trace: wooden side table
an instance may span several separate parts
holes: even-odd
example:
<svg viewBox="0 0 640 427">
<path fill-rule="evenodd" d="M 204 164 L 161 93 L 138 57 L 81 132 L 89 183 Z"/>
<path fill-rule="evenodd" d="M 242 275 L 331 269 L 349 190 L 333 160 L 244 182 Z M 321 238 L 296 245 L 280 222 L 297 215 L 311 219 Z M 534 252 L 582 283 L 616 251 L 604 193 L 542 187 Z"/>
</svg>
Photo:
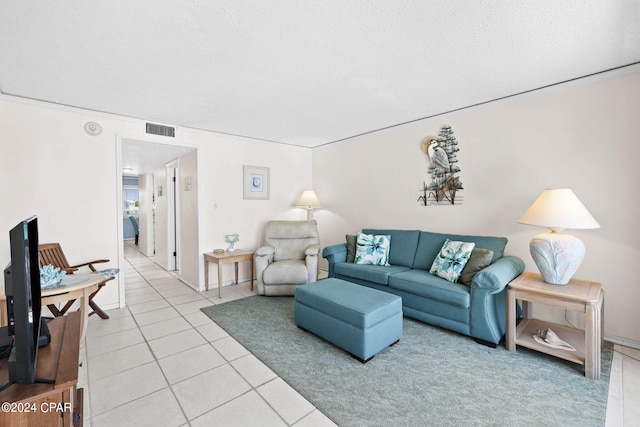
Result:
<svg viewBox="0 0 640 427">
<path fill-rule="evenodd" d="M 209 290 L 209 263 L 212 262 L 218 266 L 218 294 L 219 298 L 222 298 L 221 292 L 222 282 L 222 264 L 227 263 L 235 263 L 235 282 L 238 283 L 238 262 L 243 261 L 249 261 L 251 266 L 251 274 L 250 278 L 251 284 L 251 290 L 253 290 L 254 264 L 253 260 L 254 252 L 239 250 L 230 251 L 226 251 L 218 253 L 214 252 L 204 253 L 205 269 L 205 290 Z"/>
<path fill-rule="evenodd" d="M 580 364 L 585 365 L 585 376 L 591 379 L 599 379 L 600 373 L 603 320 L 603 308 L 604 292 L 599 282 L 573 279 L 566 285 L 557 285 L 545 283 L 539 274 L 526 272 L 510 282 L 507 294 L 507 316 L 506 349 L 512 352 L 516 352 L 516 344 Z M 530 318 L 530 302 L 537 302 L 569 310 L 582 312 L 586 315 L 584 331 L 565 326 Z M 550 327 L 559 337 L 575 348 L 575 352 L 552 348 L 537 342 L 532 336 L 539 330 L 545 330 Z M 516 327 L 516 300 L 522 300 L 524 317 Z"/>
</svg>

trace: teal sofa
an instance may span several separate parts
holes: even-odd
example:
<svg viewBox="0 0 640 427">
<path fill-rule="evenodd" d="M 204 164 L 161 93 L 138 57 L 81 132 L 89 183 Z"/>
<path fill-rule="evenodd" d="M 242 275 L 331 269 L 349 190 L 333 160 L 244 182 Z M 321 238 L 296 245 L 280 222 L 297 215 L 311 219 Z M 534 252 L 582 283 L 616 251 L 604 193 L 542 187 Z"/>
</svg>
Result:
<svg viewBox="0 0 640 427">
<path fill-rule="evenodd" d="M 417 230 L 399 230 L 363 229 L 364 234 L 390 235 L 389 266 L 364 265 L 347 262 L 347 243 L 324 247 L 323 256 L 327 260 L 329 276 L 390 293 L 402 297 L 403 315 L 431 324 L 473 337 L 481 344 L 496 347 L 504 336 L 506 329 L 506 285 L 524 271 L 524 263 L 519 257 L 503 255 L 508 239 L 501 237 L 461 235 L 436 233 Z M 469 286 L 461 283 L 454 283 L 428 273 L 433 261 L 447 239 L 475 243 L 475 247 L 491 250 L 493 254 L 490 264 L 474 275 Z"/>
</svg>

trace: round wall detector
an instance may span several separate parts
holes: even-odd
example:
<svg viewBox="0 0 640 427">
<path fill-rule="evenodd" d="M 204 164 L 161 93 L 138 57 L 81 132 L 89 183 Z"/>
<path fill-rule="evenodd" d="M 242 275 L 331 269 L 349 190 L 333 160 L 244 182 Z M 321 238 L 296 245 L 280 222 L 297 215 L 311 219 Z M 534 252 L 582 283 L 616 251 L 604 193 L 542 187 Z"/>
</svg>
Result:
<svg viewBox="0 0 640 427">
<path fill-rule="evenodd" d="M 98 135 L 101 133 L 102 129 L 100 125 L 100 124 L 91 121 L 86 123 L 85 122 L 84 128 L 85 132 L 91 135 Z"/>
</svg>

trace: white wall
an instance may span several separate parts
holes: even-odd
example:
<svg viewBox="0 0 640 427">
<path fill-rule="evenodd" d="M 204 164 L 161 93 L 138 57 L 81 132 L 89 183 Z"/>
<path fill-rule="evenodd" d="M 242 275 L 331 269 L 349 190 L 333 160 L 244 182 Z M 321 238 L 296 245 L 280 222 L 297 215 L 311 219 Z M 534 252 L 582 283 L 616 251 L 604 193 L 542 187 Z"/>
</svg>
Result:
<svg viewBox="0 0 640 427">
<path fill-rule="evenodd" d="M 180 262 L 180 276 L 182 280 L 197 288 L 199 283 L 199 259 L 203 256 L 199 251 L 198 188 L 198 174 L 197 151 L 195 150 L 178 159 L 180 166 L 177 187 L 179 193 L 180 207 L 180 239 L 178 251 Z M 191 180 L 191 184 L 190 188 L 186 188 L 186 179 L 188 176 Z"/>
<path fill-rule="evenodd" d="M 121 208 L 118 197 L 121 186 L 118 158 L 118 145 L 123 138 L 187 146 L 197 148 L 199 165 L 197 184 L 200 227 L 198 246 L 198 285 L 204 281 L 202 253 L 225 245 L 223 236 L 231 232 L 240 233 L 240 248 L 255 249 L 262 241 L 262 231 L 267 220 L 275 218 L 304 219 L 305 211 L 291 208 L 303 189 L 311 186 L 311 149 L 252 141 L 248 139 L 178 128 L 176 138 L 150 137 L 144 133 L 144 121 L 31 101 L 0 95 L 0 232 L 7 232 L 21 220 L 35 214 L 39 216 L 40 242 L 60 242 L 70 262 L 77 263 L 98 258 L 107 258 L 112 261 L 105 266 L 123 268 L 120 241 L 122 229 Z M 242 164 L 266 166 L 271 168 L 271 201 L 246 201 L 242 199 Z M 96 300 L 103 309 L 113 308 L 124 304 L 119 291 L 123 274 L 97 294 Z M 0 265 L 6 265 L 10 259 L 8 236 L 0 237 Z M 103 129 L 99 136 L 89 136 L 82 128 L 87 121 L 97 121 Z M 248 266 L 242 266 L 241 277 L 248 279 Z M 231 280 L 233 271 L 225 271 L 224 280 Z M 212 284 L 216 284 L 217 275 L 212 274 Z"/>
<path fill-rule="evenodd" d="M 344 235 L 368 227 L 387 227 L 473 234 L 501 235 L 509 238 L 507 253 L 519 256 L 527 263 L 527 271 L 537 271 L 528 251 L 529 239 L 544 229 L 518 224 L 517 220 L 545 188 L 571 187 L 600 224 L 601 229 L 568 231 L 585 242 L 587 253 L 585 260 L 575 277 L 602 282 L 605 292 L 605 334 L 640 342 L 640 330 L 635 314 L 640 296 L 640 288 L 635 279 L 635 264 L 640 258 L 640 223 L 637 219 L 640 146 L 640 67 L 617 72 L 393 128 L 315 149 L 313 157 L 313 175 L 314 187 L 325 208 L 314 213 L 320 225 L 323 246 L 344 241 Z M 464 186 L 464 204 L 455 206 L 421 206 L 416 202 L 429 162 L 419 146 L 427 135 L 437 135 L 443 124 L 450 124 L 459 143 L 460 178 Z M 533 314 L 562 322 L 565 314 L 538 306 Z M 579 324 L 583 320 L 576 316 L 569 314 L 569 319 Z"/>
</svg>

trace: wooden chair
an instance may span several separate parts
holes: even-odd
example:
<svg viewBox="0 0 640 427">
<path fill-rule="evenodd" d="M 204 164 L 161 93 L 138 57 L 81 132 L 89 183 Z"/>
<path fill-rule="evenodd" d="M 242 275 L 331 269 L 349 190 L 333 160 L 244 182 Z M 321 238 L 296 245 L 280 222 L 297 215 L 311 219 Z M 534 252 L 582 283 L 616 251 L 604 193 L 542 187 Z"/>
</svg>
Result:
<svg viewBox="0 0 640 427">
<path fill-rule="evenodd" d="M 73 274 L 81 267 L 88 266 L 93 273 L 97 271 L 93 264 L 109 262 L 109 259 L 102 259 L 71 266 L 68 261 L 59 243 L 39 244 L 39 254 L 40 268 L 50 264 L 69 274 Z M 89 315 L 97 314 L 103 319 L 108 319 L 109 317 L 93 300 L 94 297 L 107 282 L 114 279 L 116 277 L 110 277 L 97 285 L 98 289 L 89 296 L 89 305 L 93 310 Z M 76 300 L 74 299 L 67 302 L 61 310 L 52 304 L 48 305 L 49 310 L 56 316 L 62 316 L 69 310 Z"/>
</svg>

